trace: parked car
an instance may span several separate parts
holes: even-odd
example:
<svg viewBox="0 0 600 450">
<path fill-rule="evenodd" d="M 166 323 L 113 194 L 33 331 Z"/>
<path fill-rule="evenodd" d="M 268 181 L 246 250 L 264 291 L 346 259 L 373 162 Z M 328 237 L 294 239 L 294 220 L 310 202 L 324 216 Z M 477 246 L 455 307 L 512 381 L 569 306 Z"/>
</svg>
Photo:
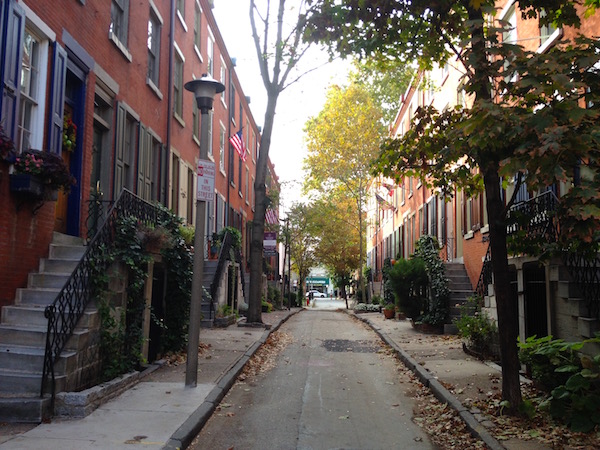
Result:
<svg viewBox="0 0 600 450">
<path fill-rule="evenodd" d="M 306 297 L 308 298 L 311 293 L 313 294 L 313 298 L 323 298 L 327 297 L 326 293 L 321 292 L 317 290 L 311 290 L 306 293 Z"/>
</svg>

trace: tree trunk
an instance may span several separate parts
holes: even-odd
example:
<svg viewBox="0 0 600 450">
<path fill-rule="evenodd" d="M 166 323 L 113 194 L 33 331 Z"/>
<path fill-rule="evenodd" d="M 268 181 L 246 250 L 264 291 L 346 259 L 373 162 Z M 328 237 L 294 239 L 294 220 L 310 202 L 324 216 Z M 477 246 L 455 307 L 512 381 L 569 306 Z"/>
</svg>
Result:
<svg viewBox="0 0 600 450">
<path fill-rule="evenodd" d="M 487 205 L 492 269 L 498 316 L 498 327 L 500 339 L 502 374 L 502 399 L 509 402 L 508 412 L 515 414 L 522 401 L 519 379 L 519 364 L 517 347 L 518 327 L 518 311 L 516 299 L 511 298 L 511 291 L 508 265 L 507 242 L 504 203 L 501 197 L 498 156 L 493 149 L 480 148 L 477 156 L 479 169 L 483 174 Z M 471 39 L 473 53 L 470 61 L 473 72 L 471 83 L 474 87 L 476 97 L 475 101 L 487 101 L 491 95 L 490 81 L 486 69 L 489 63 L 485 44 L 483 10 L 473 8 L 471 0 L 462 0 L 468 12 L 469 18 L 475 25 Z"/>
<path fill-rule="evenodd" d="M 486 193 L 492 268 L 494 279 L 494 291 L 496 299 L 498 318 L 498 327 L 501 351 L 502 381 L 502 399 L 509 402 L 509 409 L 512 413 L 516 412 L 522 400 L 520 388 L 519 375 L 520 365 L 518 357 L 517 339 L 518 335 L 518 310 L 517 299 L 512 297 L 509 273 L 507 247 L 507 238 L 505 218 L 503 214 L 504 206 L 501 196 L 500 183 L 497 167 L 487 168 L 484 174 L 485 189 Z"/>
<path fill-rule="evenodd" d="M 278 93 L 276 90 L 268 92 L 268 99 L 263 132 L 261 138 L 259 155 L 256 170 L 256 178 L 254 186 L 255 194 L 255 209 L 250 247 L 250 277 L 249 302 L 247 323 L 262 323 L 262 308 L 261 303 L 262 297 L 263 259 L 264 251 L 263 247 L 266 204 L 266 178 L 268 158 Z"/>
</svg>

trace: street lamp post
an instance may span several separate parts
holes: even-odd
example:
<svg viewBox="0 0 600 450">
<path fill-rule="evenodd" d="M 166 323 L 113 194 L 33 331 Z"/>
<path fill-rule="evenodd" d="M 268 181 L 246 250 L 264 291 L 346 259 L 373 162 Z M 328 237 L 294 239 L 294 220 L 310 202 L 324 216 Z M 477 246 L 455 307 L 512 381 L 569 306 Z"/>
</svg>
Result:
<svg viewBox="0 0 600 450">
<path fill-rule="evenodd" d="M 187 355 L 185 387 L 196 387 L 197 383 L 199 335 L 201 318 L 201 305 L 203 290 L 204 242 L 206 210 L 206 202 L 196 194 L 196 213 L 194 247 L 192 288 L 191 293 Z M 212 108 L 215 95 L 225 91 L 225 86 L 205 73 L 201 78 L 190 81 L 185 84 L 185 89 L 194 93 L 198 108 L 201 113 L 201 133 L 199 157 L 201 161 L 208 159 L 208 142 L 209 112 Z"/>
</svg>

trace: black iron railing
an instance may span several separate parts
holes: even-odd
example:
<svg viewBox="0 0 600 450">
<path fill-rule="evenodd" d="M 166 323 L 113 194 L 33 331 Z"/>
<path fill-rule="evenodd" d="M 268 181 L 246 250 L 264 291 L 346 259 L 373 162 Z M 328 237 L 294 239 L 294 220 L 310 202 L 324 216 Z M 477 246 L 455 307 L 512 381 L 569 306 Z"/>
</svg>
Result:
<svg viewBox="0 0 600 450">
<path fill-rule="evenodd" d="M 95 236 L 104 223 L 110 210 L 114 203 L 113 199 L 104 201 L 102 192 L 96 190 L 90 193 L 90 199 L 88 205 L 88 215 L 86 223 L 87 225 L 87 238 L 88 242 Z"/>
<path fill-rule="evenodd" d="M 475 292 L 479 298 L 483 299 L 487 294 L 488 296 L 489 285 L 492 281 L 491 249 L 489 245 L 485 255 L 482 268 L 478 282 L 476 287 Z"/>
<path fill-rule="evenodd" d="M 109 267 L 98 267 L 98 260 L 104 260 L 103 256 L 113 246 L 118 218 L 134 216 L 147 224 L 158 224 L 163 218 L 164 211 L 145 201 L 125 189 L 108 212 L 102 226 L 89 243 L 85 252 L 72 274 L 52 304 L 46 307 L 45 316 L 48 320 L 47 328 L 46 345 L 41 388 L 41 397 L 46 389 L 50 387 L 52 398 L 54 402 L 56 388 L 55 369 L 55 363 L 71 337 L 93 294 L 91 278 Z M 48 387 L 47 384 L 49 376 L 52 381 Z"/>
<path fill-rule="evenodd" d="M 563 260 L 572 279 L 579 285 L 582 297 L 586 306 L 589 318 L 600 318 L 600 256 L 590 257 L 580 253 L 570 252 L 564 254 Z"/>
<path fill-rule="evenodd" d="M 558 234 L 558 225 L 556 215 L 558 200 L 553 191 L 549 190 L 529 200 L 515 204 L 509 210 L 507 216 L 507 235 L 509 236 L 520 231 L 525 231 L 528 239 L 543 239 L 549 242 L 556 242 Z"/>
</svg>

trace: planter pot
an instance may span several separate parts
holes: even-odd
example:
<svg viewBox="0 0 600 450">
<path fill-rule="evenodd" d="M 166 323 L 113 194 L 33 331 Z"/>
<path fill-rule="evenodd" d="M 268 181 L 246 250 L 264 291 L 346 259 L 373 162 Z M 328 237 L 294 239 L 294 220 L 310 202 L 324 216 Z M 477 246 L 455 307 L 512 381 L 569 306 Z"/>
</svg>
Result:
<svg viewBox="0 0 600 450">
<path fill-rule="evenodd" d="M 391 309 L 383 309 L 383 311 L 385 319 L 393 319 L 395 316 L 395 310 Z"/>
<path fill-rule="evenodd" d="M 28 174 L 10 174 L 10 191 L 18 194 L 36 198 L 42 198 L 44 194 L 44 185 L 40 179 L 36 176 Z"/>
</svg>

